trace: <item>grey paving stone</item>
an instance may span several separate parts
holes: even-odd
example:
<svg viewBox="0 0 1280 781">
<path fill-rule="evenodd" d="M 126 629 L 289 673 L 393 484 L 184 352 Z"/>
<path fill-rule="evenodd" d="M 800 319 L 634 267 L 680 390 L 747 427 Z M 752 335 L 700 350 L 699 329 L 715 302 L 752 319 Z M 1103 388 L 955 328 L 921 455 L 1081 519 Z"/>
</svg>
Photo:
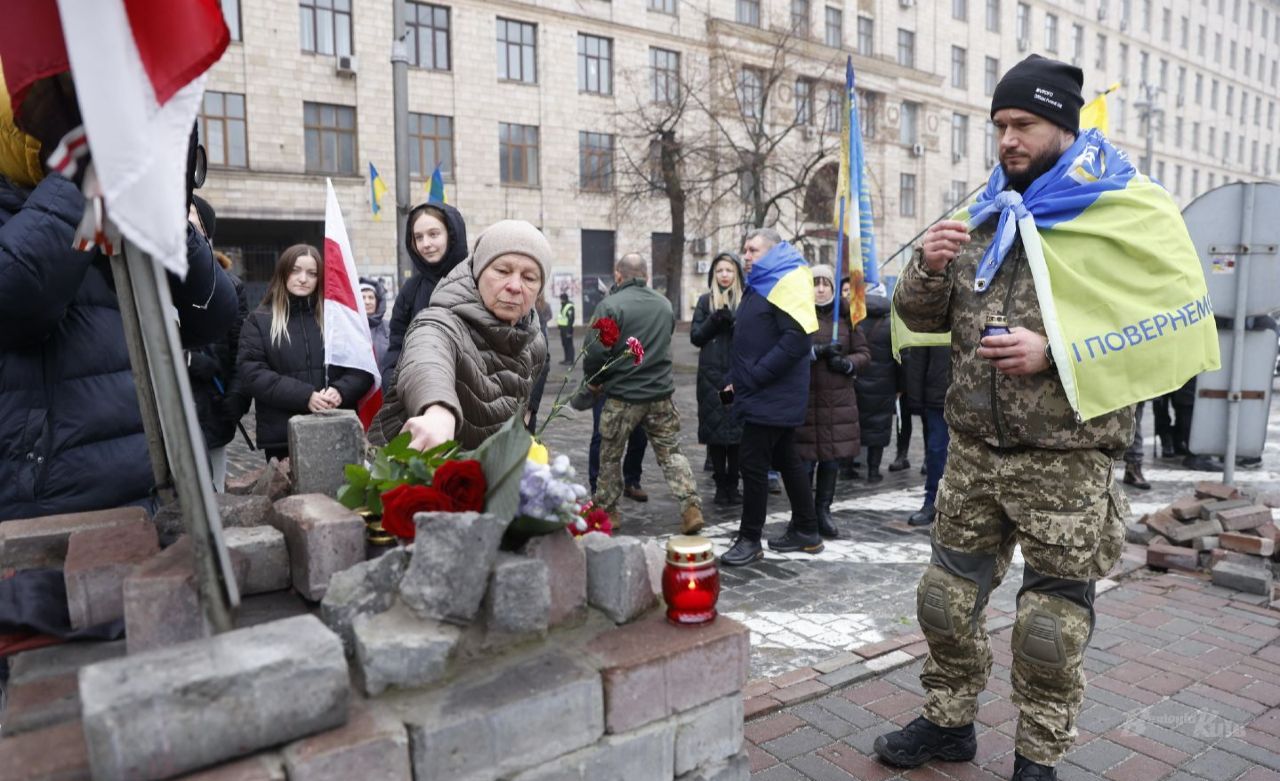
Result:
<svg viewBox="0 0 1280 781">
<path fill-rule="evenodd" d="M 1098 704 L 1082 710 L 1078 719 L 1079 728 L 1085 729 L 1095 734 L 1103 734 L 1107 731 L 1116 727 L 1128 720 L 1128 713 L 1104 704 Z"/>
<path fill-rule="evenodd" d="M 805 777 L 800 772 L 789 766 L 784 764 L 779 764 L 761 772 L 751 776 L 752 781 L 805 781 Z"/>
<path fill-rule="evenodd" d="M 1068 752 L 1065 758 L 1072 762 L 1100 775 L 1134 754 L 1133 750 L 1102 738 L 1097 738 Z"/>
<path fill-rule="evenodd" d="M 1173 696 L 1173 701 L 1187 705 L 1203 714 L 1210 714 L 1230 722 L 1243 725 L 1255 718 L 1255 714 L 1229 705 L 1224 704 L 1184 688 Z"/>
<path fill-rule="evenodd" d="M 792 767 L 802 773 L 805 778 L 811 781 L 847 781 L 850 777 L 848 773 L 822 758 L 815 755 L 805 755 L 796 758 L 789 763 Z"/>
<path fill-rule="evenodd" d="M 819 699 L 814 704 L 834 714 L 844 721 L 849 723 L 859 730 L 879 727 L 886 724 L 885 720 L 880 716 L 840 696 L 834 695 Z"/>
<path fill-rule="evenodd" d="M 788 711 L 792 714 L 802 719 L 812 726 L 820 730 L 832 738 L 842 738 L 856 731 L 859 728 L 854 725 L 815 703 L 807 703 Z"/>
<path fill-rule="evenodd" d="M 1208 779 L 1216 780 L 1221 779 L 1234 779 L 1248 769 L 1253 766 L 1253 762 L 1231 753 L 1215 748 L 1211 748 L 1180 768 L 1184 771 Z"/>
<path fill-rule="evenodd" d="M 764 750 L 784 762 L 833 742 L 829 736 L 812 727 L 803 727 L 788 734 L 760 745 Z"/>
<path fill-rule="evenodd" d="M 1229 738 L 1217 744 L 1218 748 L 1249 760 L 1254 763 L 1264 766 L 1273 770 L 1280 771 L 1280 756 L 1265 749 L 1235 738 Z"/>
</svg>

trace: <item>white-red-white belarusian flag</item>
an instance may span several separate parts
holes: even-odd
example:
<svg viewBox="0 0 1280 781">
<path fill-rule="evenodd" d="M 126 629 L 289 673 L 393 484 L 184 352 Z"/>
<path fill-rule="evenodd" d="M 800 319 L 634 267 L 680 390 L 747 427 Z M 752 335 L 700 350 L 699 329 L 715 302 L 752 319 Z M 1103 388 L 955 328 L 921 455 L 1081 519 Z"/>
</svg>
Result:
<svg viewBox="0 0 1280 781">
<path fill-rule="evenodd" d="M 345 225 L 332 183 L 326 179 L 325 235 L 324 242 L 324 359 L 326 365 L 340 366 L 365 372 L 374 377 L 371 389 L 357 405 L 357 413 L 367 431 L 382 402 L 381 379 L 362 299 L 357 295 L 359 278 Z"/>
<path fill-rule="evenodd" d="M 218 60 L 230 38 L 217 0 L 57 0 L 66 48 L 90 152 L 110 220 L 127 237 L 177 275 L 185 276 L 187 265 L 185 247 L 186 225 L 185 180 L 189 136 L 202 101 L 206 71 Z"/>
</svg>

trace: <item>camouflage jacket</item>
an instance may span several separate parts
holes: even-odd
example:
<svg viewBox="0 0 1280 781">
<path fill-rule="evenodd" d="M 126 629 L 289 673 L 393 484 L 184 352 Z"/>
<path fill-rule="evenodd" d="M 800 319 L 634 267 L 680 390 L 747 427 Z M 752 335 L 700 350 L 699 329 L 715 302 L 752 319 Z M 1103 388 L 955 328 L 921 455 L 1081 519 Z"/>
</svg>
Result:
<svg viewBox="0 0 1280 781">
<path fill-rule="evenodd" d="M 988 290 L 980 295 L 972 289 L 977 268 L 994 232 L 992 227 L 982 226 L 973 231 L 972 238 L 942 274 L 931 274 L 923 262 L 922 249 L 917 246 L 895 289 L 895 307 L 904 324 L 914 332 L 952 332 L 952 383 L 946 395 L 945 417 L 950 429 L 981 438 L 994 447 L 1020 446 L 1051 449 L 1076 449 L 1097 448 L 1113 452 L 1117 457 L 1131 442 L 1134 417 L 1130 406 L 1082 423 L 1073 412 L 1055 369 L 1028 376 L 1004 376 L 976 353 L 987 314 L 1005 314 L 1010 327 L 1020 326 L 1044 335 L 1045 330 L 1029 264 L 1020 237 L 1015 242 Z"/>
</svg>

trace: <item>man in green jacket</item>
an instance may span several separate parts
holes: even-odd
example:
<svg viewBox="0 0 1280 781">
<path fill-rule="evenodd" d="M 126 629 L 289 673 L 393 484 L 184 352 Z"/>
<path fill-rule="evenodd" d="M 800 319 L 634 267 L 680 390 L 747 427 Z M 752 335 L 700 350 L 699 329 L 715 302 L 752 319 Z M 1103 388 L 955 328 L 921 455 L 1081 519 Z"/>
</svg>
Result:
<svg viewBox="0 0 1280 781">
<path fill-rule="evenodd" d="M 668 484 L 682 508 L 682 533 L 693 534 L 702 528 L 701 502 L 690 465 L 678 446 L 679 416 L 673 402 L 674 386 L 670 349 L 675 320 L 670 302 L 648 286 L 648 270 L 644 258 L 632 252 L 617 260 L 614 270 L 615 290 L 595 307 L 595 319 L 611 318 L 619 325 L 619 339 L 610 349 L 597 340 L 591 342 L 584 359 L 584 375 L 590 379 L 617 357 L 629 351 L 628 341 L 633 337 L 643 348 L 643 359 L 625 358 L 612 363 L 597 379 L 593 389 L 606 397 L 600 420 L 601 447 L 599 483 L 594 502 L 617 522 L 617 502 L 623 489 L 620 459 L 633 428 L 640 425 L 648 436 Z"/>
</svg>

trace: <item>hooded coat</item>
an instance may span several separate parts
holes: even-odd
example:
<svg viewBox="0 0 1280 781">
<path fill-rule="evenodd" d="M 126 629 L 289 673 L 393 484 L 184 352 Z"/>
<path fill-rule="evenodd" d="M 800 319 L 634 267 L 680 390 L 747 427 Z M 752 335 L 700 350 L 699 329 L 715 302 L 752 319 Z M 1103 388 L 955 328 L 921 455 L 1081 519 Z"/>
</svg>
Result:
<svg viewBox="0 0 1280 781">
<path fill-rule="evenodd" d="M 366 315 L 377 362 L 381 369 L 384 358 L 389 348 L 390 330 L 390 325 L 386 318 L 386 289 L 379 280 L 365 277 L 360 277 L 359 281 L 361 285 L 369 285 L 373 287 L 376 298 L 376 306 L 374 314 Z"/>
<path fill-rule="evenodd" d="M 903 396 L 904 413 L 923 415 L 926 409 L 943 409 L 951 378 L 951 350 L 949 346 L 904 348 L 901 352 L 901 380 Z"/>
<path fill-rule="evenodd" d="M 897 367 L 892 355 L 891 328 L 889 315 L 890 309 L 888 297 L 880 295 L 866 295 L 867 318 L 858 323 L 857 328 L 870 348 L 871 360 L 869 366 L 858 374 L 855 383 L 860 420 L 862 444 L 871 447 L 884 447 L 889 444 L 893 431 L 893 421 L 897 391 Z"/>
<path fill-rule="evenodd" d="M 812 361 L 810 367 L 810 388 L 805 423 L 795 433 L 795 445 L 798 456 L 804 461 L 817 462 L 855 457 L 861 450 L 861 437 L 858 399 L 854 389 L 855 379 L 871 364 L 871 352 L 862 332 L 850 327 L 847 311 L 843 311 L 838 342 L 854 367 L 853 375 L 839 374 L 829 369 L 825 360 Z M 832 339 L 834 302 L 816 307 L 819 329 L 811 336 L 814 347 L 831 344 Z"/>
<path fill-rule="evenodd" d="M 531 389 L 547 359 L 547 347 L 534 311 L 514 325 L 498 320 L 482 303 L 469 259 L 459 265 L 437 286 L 430 305 L 414 318 L 405 337 L 404 350 L 395 385 L 388 388 L 385 403 L 369 430 L 370 441 L 380 445 L 395 437 L 409 417 L 420 415 L 430 406 L 441 405 L 453 414 L 456 421 L 455 439 L 466 449 L 473 449 L 495 432 L 516 412 L 520 404 L 529 400 Z"/>
<path fill-rule="evenodd" d="M 691 342 L 699 351 L 697 378 L 698 420 L 698 443 L 724 446 L 740 444 L 743 426 L 730 414 L 730 408 L 722 403 L 719 393 L 728 383 L 727 379 L 732 361 L 735 312 L 725 309 L 718 313 L 711 310 L 712 295 L 708 292 L 701 295 L 695 307 L 690 333 Z M 740 260 L 731 253 L 721 253 L 712 261 L 708 276 L 708 287 L 715 285 L 714 268 L 722 258 L 733 260 L 741 288 L 746 289 L 745 275 Z"/>
<path fill-rule="evenodd" d="M 225 336 L 216 342 L 188 352 L 188 367 L 195 407 L 207 449 L 215 449 L 227 445 L 235 436 L 237 423 L 249 409 L 250 400 L 242 391 L 238 375 L 238 356 L 240 335 L 244 321 L 248 315 L 247 299 L 242 281 L 231 272 L 225 272 L 232 282 L 236 293 L 237 307 L 235 319 Z"/>
<path fill-rule="evenodd" d="M 388 348 L 379 366 L 383 374 L 383 388 L 392 387 L 396 368 L 403 346 L 408 327 L 413 319 L 428 306 L 436 286 L 467 257 L 469 253 L 465 222 L 460 212 L 452 206 L 442 203 L 424 203 L 417 206 L 410 212 L 404 239 L 415 274 L 403 284 L 395 300 L 389 325 Z M 448 248 L 439 263 L 429 264 L 417 251 L 413 243 L 412 224 L 427 206 L 444 212 L 446 230 L 448 234 Z"/>
</svg>

